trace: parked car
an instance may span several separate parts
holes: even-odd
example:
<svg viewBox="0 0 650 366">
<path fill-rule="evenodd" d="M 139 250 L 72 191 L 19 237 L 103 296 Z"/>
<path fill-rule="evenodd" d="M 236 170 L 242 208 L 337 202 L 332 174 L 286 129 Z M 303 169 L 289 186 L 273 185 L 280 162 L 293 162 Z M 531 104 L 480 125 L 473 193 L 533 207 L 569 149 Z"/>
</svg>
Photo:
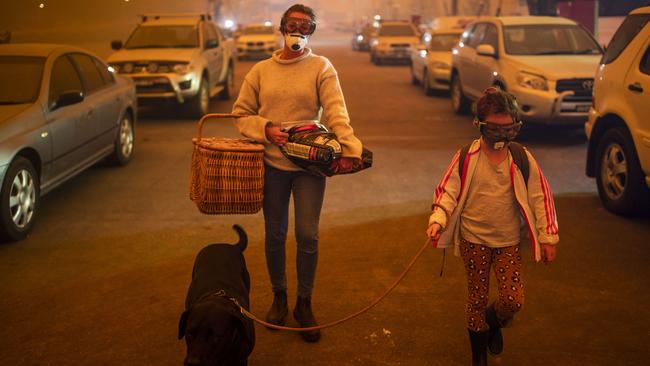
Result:
<svg viewBox="0 0 650 366">
<path fill-rule="evenodd" d="M 370 51 L 370 42 L 372 38 L 375 29 L 371 26 L 365 26 L 360 29 L 354 33 L 352 40 L 352 51 Z"/>
<path fill-rule="evenodd" d="M 378 65 L 387 60 L 410 62 L 410 57 L 411 51 L 419 42 L 419 35 L 415 27 L 411 22 L 405 21 L 382 21 L 376 35 L 372 38 L 370 46 L 370 59 L 372 63 Z"/>
<path fill-rule="evenodd" d="M 650 122 L 649 118 L 650 114 L 650 7 L 644 7 L 631 12 L 615 33 L 601 61 L 596 76 L 593 102 L 585 128 L 586 134 L 589 139 L 586 167 L 587 176 L 596 178 L 600 199 L 607 209 L 617 214 L 632 215 L 650 211 Z"/>
<path fill-rule="evenodd" d="M 249 24 L 240 30 L 237 40 L 237 54 L 239 59 L 248 58 L 266 58 L 271 56 L 275 50 L 281 49 L 281 36 L 278 30 L 273 25 L 259 24 Z"/>
<path fill-rule="evenodd" d="M 472 101 L 477 100 L 488 86 L 497 86 L 515 95 L 520 105 L 522 118 L 527 122 L 546 124 L 583 125 L 586 120 L 591 101 L 595 72 L 603 51 L 592 35 L 574 21 L 559 17 L 518 16 L 481 18 L 467 26 L 459 44 L 452 52 L 451 96 L 453 109 L 458 113 L 468 112 Z"/>
<path fill-rule="evenodd" d="M 434 90 L 449 90 L 451 72 L 452 48 L 457 45 L 463 30 L 461 29 L 447 29 L 434 32 L 432 31 L 428 45 L 419 45 L 411 52 L 411 76 L 413 85 L 422 85 L 426 95 L 430 94 Z"/>
<path fill-rule="evenodd" d="M 209 112 L 210 98 L 217 95 L 223 99 L 229 99 L 234 87 L 235 50 L 232 40 L 225 39 L 219 28 L 205 15 L 192 16 L 180 14 L 178 15 L 145 15 L 124 44 L 120 41 L 112 41 L 112 47 L 117 51 L 108 57 L 109 64 L 120 74 L 132 78 L 136 86 L 138 99 L 142 102 L 166 100 L 171 100 L 181 105 L 186 105 L 190 114 L 197 117 Z"/>
<path fill-rule="evenodd" d="M 134 147 L 134 131 L 136 119 L 136 101 L 135 88 L 131 80 L 114 75 L 106 64 L 95 56 L 81 49 L 67 46 L 43 44 L 0 44 L 0 181 L 2 185 L 0 195 L 0 237 L 5 240 L 21 240 L 29 233 L 38 215 L 41 196 L 102 159 L 107 158 L 116 165 L 124 165 L 130 161 Z"/>
</svg>

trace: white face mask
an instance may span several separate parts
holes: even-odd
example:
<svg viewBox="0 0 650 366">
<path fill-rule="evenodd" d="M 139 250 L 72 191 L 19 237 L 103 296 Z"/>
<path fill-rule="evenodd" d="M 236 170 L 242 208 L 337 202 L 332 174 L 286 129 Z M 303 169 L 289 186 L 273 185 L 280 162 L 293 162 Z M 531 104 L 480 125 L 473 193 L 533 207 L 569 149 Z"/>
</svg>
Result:
<svg viewBox="0 0 650 366">
<path fill-rule="evenodd" d="M 285 34 L 284 37 L 285 43 L 292 51 L 297 52 L 301 52 L 306 46 L 308 42 L 309 36 L 301 34 L 297 32 L 293 33 Z"/>
</svg>

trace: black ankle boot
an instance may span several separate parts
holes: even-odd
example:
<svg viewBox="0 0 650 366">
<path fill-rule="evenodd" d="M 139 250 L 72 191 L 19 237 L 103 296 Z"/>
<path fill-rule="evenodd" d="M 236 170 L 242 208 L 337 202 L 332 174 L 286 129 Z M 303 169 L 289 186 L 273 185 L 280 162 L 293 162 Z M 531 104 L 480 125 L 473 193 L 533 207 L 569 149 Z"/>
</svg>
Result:
<svg viewBox="0 0 650 366">
<path fill-rule="evenodd" d="M 310 327 L 317 326 L 316 320 L 312 312 L 311 305 L 311 298 L 306 298 L 298 297 L 297 300 L 296 306 L 293 313 L 294 317 L 299 324 L 301 328 L 305 328 Z M 320 338 L 320 330 L 314 330 L 300 333 L 303 339 L 307 342 L 313 343 L 314 342 L 318 342 Z"/>
<path fill-rule="evenodd" d="M 503 351 L 503 338 L 501 330 L 501 325 L 496 315 L 496 311 L 493 303 L 486 309 L 486 321 L 490 328 L 488 332 L 488 349 L 490 353 L 494 355 L 500 355 Z"/>
<path fill-rule="evenodd" d="M 487 366 L 487 353 L 488 331 L 480 332 L 474 332 L 468 329 L 471 346 L 472 354 L 472 366 Z"/>
<path fill-rule="evenodd" d="M 266 321 L 271 324 L 283 326 L 285 323 L 288 312 L 287 295 L 286 291 L 279 291 L 274 293 L 274 299 L 266 318 Z"/>
</svg>

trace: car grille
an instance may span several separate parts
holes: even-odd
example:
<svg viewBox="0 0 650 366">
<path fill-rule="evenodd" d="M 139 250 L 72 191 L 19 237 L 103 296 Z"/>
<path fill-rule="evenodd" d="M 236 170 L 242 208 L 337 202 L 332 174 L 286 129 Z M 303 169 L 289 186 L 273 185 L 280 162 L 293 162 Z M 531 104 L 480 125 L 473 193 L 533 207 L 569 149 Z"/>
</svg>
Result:
<svg viewBox="0 0 650 366">
<path fill-rule="evenodd" d="M 250 46 L 264 46 L 264 42 L 248 42 L 247 45 Z"/>
<path fill-rule="evenodd" d="M 136 86 L 136 93 L 161 93 L 172 92 L 173 88 L 169 82 L 159 82 L 159 78 L 134 78 L 134 82 Z"/>
<path fill-rule="evenodd" d="M 408 43 L 395 43 L 390 45 L 392 46 L 390 47 L 401 48 L 406 48 L 410 47 L 410 44 Z"/>
<path fill-rule="evenodd" d="M 594 79 L 590 78 L 581 78 L 579 79 L 562 79 L 557 81 L 556 88 L 557 92 L 569 91 L 573 91 L 575 94 L 564 98 L 564 101 L 571 102 L 591 102 Z"/>
</svg>

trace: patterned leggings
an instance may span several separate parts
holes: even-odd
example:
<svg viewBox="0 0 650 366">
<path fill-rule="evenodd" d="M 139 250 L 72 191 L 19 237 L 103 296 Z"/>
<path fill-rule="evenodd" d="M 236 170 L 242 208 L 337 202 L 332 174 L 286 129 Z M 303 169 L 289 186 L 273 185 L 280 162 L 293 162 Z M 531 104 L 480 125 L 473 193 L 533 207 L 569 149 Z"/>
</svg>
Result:
<svg viewBox="0 0 650 366">
<path fill-rule="evenodd" d="M 486 309 L 488 304 L 489 282 L 489 275 L 490 267 L 493 267 L 498 286 L 498 299 L 495 304 L 497 318 L 500 324 L 504 326 L 508 325 L 516 313 L 522 308 L 524 301 L 524 288 L 521 270 L 522 266 L 519 251 L 519 245 L 500 248 L 492 248 L 462 240 L 460 247 L 460 253 L 465 265 L 468 284 L 468 297 L 466 311 L 468 329 L 477 332 L 490 329 L 486 323 Z"/>
</svg>

